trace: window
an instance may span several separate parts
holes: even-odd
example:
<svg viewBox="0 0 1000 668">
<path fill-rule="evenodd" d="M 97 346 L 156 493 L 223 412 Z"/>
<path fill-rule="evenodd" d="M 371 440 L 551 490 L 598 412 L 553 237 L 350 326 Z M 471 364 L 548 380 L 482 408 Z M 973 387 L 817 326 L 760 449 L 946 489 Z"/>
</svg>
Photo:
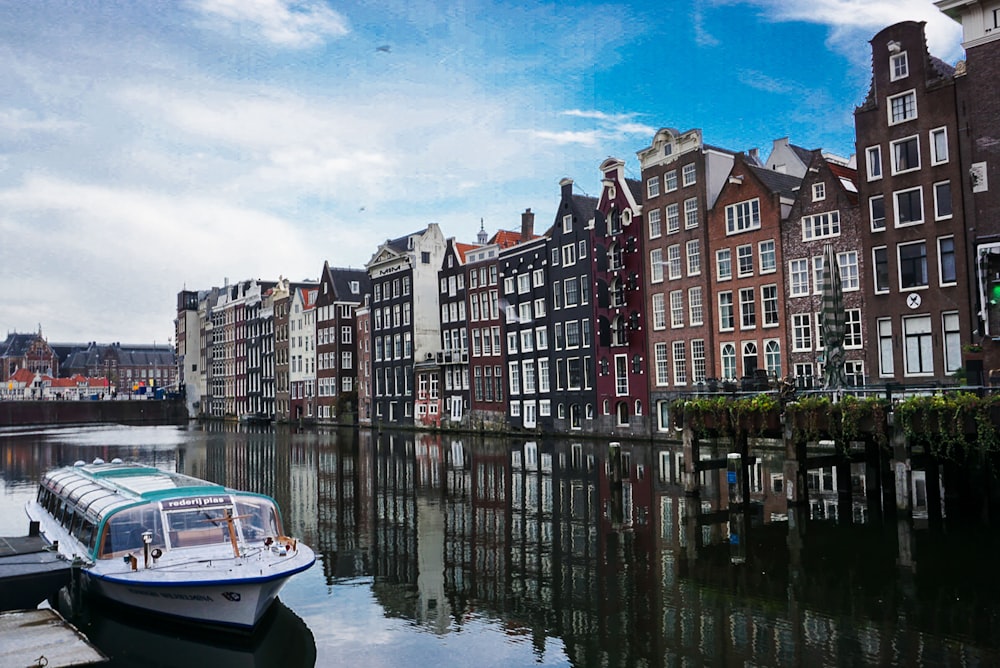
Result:
<svg viewBox="0 0 1000 668">
<path fill-rule="evenodd" d="M 821 182 L 812 184 L 812 201 L 820 201 L 825 200 L 826 196 L 825 187 L 825 183 Z"/>
<path fill-rule="evenodd" d="M 742 353 L 742 362 L 744 375 L 750 375 L 758 368 L 757 353 L 757 347 L 755 342 L 751 341 L 743 342 Z"/>
<path fill-rule="evenodd" d="M 766 285 L 761 287 L 762 312 L 763 320 L 762 324 L 766 327 L 778 325 L 778 297 L 776 285 Z"/>
<path fill-rule="evenodd" d="M 840 273 L 843 291 L 852 291 L 860 289 L 859 264 L 857 251 L 840 252 L 837 255 L 838 268 Z"/>
<path fill-rule="evenodd" d="M 430 252 L 424 251 L 421 254 L 421 264 L 431 264 L 431 256 Z"/>
<path fill-rule="evenodd" d="M 554 309 L 559 309 L 563 307 L 563 296 L 561 282 L 559 281 L 553 281 L 553 305 Z M 510 322 L 510 318 L 508 318 L 508 322 Z"/>
<path fill-rule="evenodd" d="M 650 251 L 650 279 L 651 283 L 661 283 L 663 280 L 663 251 L 659 247 Z"/>
<path fill-rule="evenodd" d="M 544 277 L 544 273 L 542 269 L 536 269 L 532 271 L 532 287 L 543 287 L 545 282 Z"/>
<path fill-rule="evenodd" d="M 576 278 L 569 278 L 564 281 L 565 295 L 565 303 L 567 307 L 577 305 L 579 303 L 579 293 L 578 282 Z"/>
<path fill-rule="evenodd" d="M 812 319 L 813 317 L 811 313 L 792 314 L 792 339 L 793 351 L 804 352 L 812 350 Z"/>
<path fill-rule="evenodd" d="M 741 288 L 739 292 L 741 319 L 741 329 L 753 329 L 756 325 L 756 309 L 754 289 L 752 288 Z"/>
<path fill-rule="evenodd" d="M 840 220 L 839 211 L 833 211 L 814 215 L 804 216 L 802 220 L 802 235 L 804 241 L 840 236 Z"/>
<path fill-rule="evenodd" d="M 875 293 L 884 293 L 889 291 L 889 277 L 888 256 L 887 247 L 877 247 L 873 249 L 874 281 Z"/>
<path fill-rule="evenodd" d="M 650 198 L 658 196 L 660 193 L 660 180 L 658 176 L 654 176 L 647 180 L 647 196 Z"/>
<path fill-rule="evenodd" d="M 719 324 L 720 330 L 732 330 L 734 327 L 733 296 L 732 292 L 728 291 L 718 293 L 719 313 Z"/>
<path fill-rule="evenodd" d="M 938 238 L 939 281 L 941 285 L 952 284 L 956 283 L 957 279 L 955 252 L 955 245 L 953 237 Z"/>
<path fill-rule="evenodd" d="M 670 170 L 664 174 L 663 182 L 665 191 L 670 192 L 674 191 L 678 188 L 677 174 L 676 170 Z"/>
<path fill-rule="evenodd" d="M 670 293 L 671 327 L 678 328 L 684 326 L 684 314 L 683 291 L 677 290 Z"/>
<path fill-rule="evenodd" d="M 656 382 L 656 386 L 664 386 L 669 384 L 669 371 L 668 350 L 667 343 L 663 342 L 657 342 L 654 347 Z"/>
<path fill-rule="evenodd" d="M 866 148 L 866 159 L 867 175 L 868 181 L 876 180 L 882 177 L 881 146 L 874 146 Z"/>
<path fill-rule="evenodd" d="M 563 216 L 562 221 L 562 229 L 564 233 L 568 233 L 572 231 L 572 214 L 568 214 Z"/>
<path fill-rule="evenodd" d="M 775 244 L 774 240 L 767 240 L 759 243 L 758 252 L 759 252 L 760 274 L 771 273 L 776 272 L 776 257 Z"/>
<path fill-rule="evenodd" d="M 897 249 L 898 253 L 900 288 L 905 290 L 926 287 L 928 286 L 926 245 L 924 241 L 914 243 L 900 244 Z"/>
<path fill-rule="evenodd" d="M 655 239 L 661 237 L 661 213 L 660 209 L 653 209 L 648 212 L 648 233 L 650 239 Z"/>
<path fill-rule="evenodd" d="M 665 304 L 664 293 L 654 293 L 652 297 L 653 325 L 653 330 L 661 330 L 666 327 Z"/>
<path fill-rule="evenodd" d="M 728 249 L 721 249 L 716 251 L 716 257 L 717 279 L 721 281 L 724 280 L 728 280 L 732 278 L 731 250 L 727 248 Z"/>
<path fill-rule="evenodd" d="M 752 245 L 748 244 L 737 247 L 737 256 L 738 276 L 745 277 L 753 275 L 753 268 Z"/>
<path fill-rule="evenodd" d="M 889 113 L 889 124 L 891 125 L 907 121 L 916 118 L 917 115 L 915 91 L 911 90 L 901 94 L 889 97 L 888 111 Z"/>
<path fill-rule="evenodd" d="M 677 341 L 673 343 L 673 359 L 674 381 L 674 385 L 687 385 L 687 379 L 686 342 L 682 341 Z"/>
<path fill-rule="evenodd" d="M 862 337 L 861 309 L 845 309 L 845 324 L 844 347 L 848 349 L 859 349 L 863 346 Z"/>
<path fill-rule="evenodd" d="M 518 294 L 524 294 L 529 292 L 531 287 L 531 275 L 527 273 L 522 273 L 517 276 L 517 290 Z"/>
<path fill-rule="evenodd" d="M 942 324 L 944 335 L 944 364 L 946 373 L 953 373 L 959 369 L 962 365 L 961 352 L 961 337 L 959 321 L 959 316 L 957 312 L 942 313 Z"/>
<path fill-rule="evenodd" d="M 685 229 L 690 229 L 698 226 L 699 222 L 698 213 L 698 202 L 697 198 L 691 198 L 684 201 L 684 207 Z"/>
<path fill-rule="evenodd" d="M 918 187 L 903 191 L 894 192 L 895 203 L 896 227 L 919 224 L 923 222 L 922 196 L 922 188 Z"/>
<path fill-rule="evenodd" d="M 890 81 L 896 81 L 902 79 L 908 76 L 908 65 L 907 52 L 903 52 L 890 55 Z"/>
<path fill-rule="evenodd" d="M 693 382 L 701 382 L 705 380 L 706 376 L 705 343 L 702 339 L 691 340 L 692 378 Z"/>
<path fill-rule="evenodd" d="M 890 377 L 894 375 L 893 345 L 892 340 L 892 328 L 891 319 L 887 318 L 882 318 L 877 321 L 877 327 L 879 343 L 879 364 L 880 376 L 886 377 Z"/>
<path fill-rule="evenodd" d="M 559 265 L 559 260 L 560 252 L 559 248 L 553 248 L 551 251 L 551 263 L 554 267 Z"/>
<path fill-rule="evenodd" d="M 562 247 L 562 262 L 563 266 L 571 265 L 575 264 L 576 260 L 575 254 L 576 248 L 574 244 L 567 244 Z"/>
<path fill-rule="evenodd" d="M 692 163 L 685 165 L 682 169 L 682 183 L 685 187 L 696 183 L 696 166 Z"/>
<path fill-rule="evenodd" d="M 953 214 L 952 203 L 952 195 L 949 181 L 934 183 L 934 194 L 935 220 L 939 220 L 951 218 Z"/>
<path fill-rule="evenodd" d="M 736 352 L 735 345 L 731 343 L 724 343 L 721 348 L 722 375 L 723 379 L 735 379 L 737 374 L 736 367 Z"/>
<path fill-rule="evenodd" d="M 946 128 L 942 127 L 930 131 L 931 164 L 936 165 L 948 162 L 949 156 Z"/>
<path fill-rule="evenodd" d="M 689 311 L 690 324 L 694 326 L 703 324 L 703 313 L 702 290 L 702 286 L 695 286 L 688 289 Z"/>
<path fill-rule="evenodd" d="M 670 234 L 678 232 L 680 228 L 679 217 L 679 203 L 673 203 L 666 206 L 666 221 L 667 233 Z"/>
<path fill-rule="evenodd" d="M 903 317 L 904 359 L 905 374 L 909 376 L 918 375 L 933 375 L 933 347 L 930 316 Z"/>
<path fill-rule="evenodd" d="M 586 240 L 580 240 L 578 243 L 578 249 L 577 256 L 581 262 L 587 261 L 587 244 Z"/>
<path fill-rule="evenodd" d="M 781 377 L 781 364 L 780 345 L 777 340 L 769 340 L 764 343 L 765 368 L 771 377 Z"/>
<path fill-rule="evenodd" d="M 701 273 L 700 268 L 700 242 L 698 239 L 694 239 L 687 242 L 686 246 L 687 262 L 687 276 L 699 275 Z"/>
<path fill-rule="evenodd" d="M 791 297 L 806 297 L 809 293 L 809 260 L 804 258 L 799 258 L 788 263 L 789 283 L 791 287 Z"/>
<path fill-rule="evenodd" d="M 919 145 L 919 140 L 917 136 L 907 137 L 890 143 L 890 149 L 892 157 L 892 170 L 893 174 L 897 174 L 915 170 L 920 168 Z"/>
<path fill-rule="evenodd" d="M 679 279 L 681 276 L 681 253 L 679 244 L 675 244 L 667 248 L 668 258 L 667 262 L 668 268 L 668 275 L 670 279 Z"/>
<path fill-rule="evenodd" d="M 759 198 L 726 206 L 727 234 L 732 234 L 754 229 L 760 229 Z"/>
<path fill-rule="evenodd" d="M 869 201 L 871 231 L 880 231 L 885 229 L 885 204 L 883 195 L 878 195 L 870 198 Z"/>
<path fill-rule="evenodd" d="M 504 294 L 514 294 L 515 290 L 515 277 L 505 277 L 503 285 L 504 285 Z"/>
</svg>

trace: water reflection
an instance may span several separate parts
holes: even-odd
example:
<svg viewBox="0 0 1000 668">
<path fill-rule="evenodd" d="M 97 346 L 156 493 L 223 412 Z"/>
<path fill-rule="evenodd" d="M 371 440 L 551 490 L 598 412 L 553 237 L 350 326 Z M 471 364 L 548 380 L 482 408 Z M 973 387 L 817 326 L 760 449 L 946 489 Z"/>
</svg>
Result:
<svg viewBox="0 0 1000 668">
<path fill-rule="evenodd" d="M 480 633 L 484 623 L 501 630 L 509 642 L 529 645 L 534 658 L 551 660 L 554 647 L 571 665 L 800 665 L 812 662 L 843 665 L 987 664 L 1000 662 L 1000 588 L 989 574 L 1000 542 L 990 531 L 944 520 L 940 477 L 935 469 L 914 478 L 926 501 L 910 517 L 884 511 L 885 482 L 863 462 L 810 470 L 808 507 L 788 507 L 782 453 L 759 451 L 745 466 L 708 468 L 691 480 L 680 444 L 610 444 L 556 439 L 535 440 L 344 430 L 303 432 L 214 425 L 183 431 L 178 444 L 94 445 L 95 434 L 0 438 L 3 482 L 35 481 L 47 467 L 96 456 L 134 459 L 277 497 L 289 531 L 318 550 L 325 589 L 296 594 L 311 626 L 327 622 L 322 609 L 338 606 L 337 587 L 369 586 L 381 616 L 433 637 Z M 702 453 L 725 461 L 725 447 Z M 319 648 L 319 663 L 333 663 Z"/>
</svg>

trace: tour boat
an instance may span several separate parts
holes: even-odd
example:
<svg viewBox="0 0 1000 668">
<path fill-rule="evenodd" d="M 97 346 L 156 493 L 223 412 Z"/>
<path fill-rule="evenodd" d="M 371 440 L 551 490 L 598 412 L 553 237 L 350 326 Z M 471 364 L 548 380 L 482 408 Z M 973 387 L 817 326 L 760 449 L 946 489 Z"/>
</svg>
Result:
<svg viewBox="0 0 1000 668">
<path fill-rule="evenodd" d="M 252 630 L 290 577 L 311 567 L 316 557 L 308 546 L 284 535 L 278 506 L 269 496 L 239 491 L 181 474 L 115 460 L 107 464 L 101 460 L 52 470 L 44 475 L 36 497 L 25 506 L 30 519 L 39 522 L 44 537 L 62 554 L 80 566 L 82 590 L 131 607 L 194 622 Z"/>
</svg>

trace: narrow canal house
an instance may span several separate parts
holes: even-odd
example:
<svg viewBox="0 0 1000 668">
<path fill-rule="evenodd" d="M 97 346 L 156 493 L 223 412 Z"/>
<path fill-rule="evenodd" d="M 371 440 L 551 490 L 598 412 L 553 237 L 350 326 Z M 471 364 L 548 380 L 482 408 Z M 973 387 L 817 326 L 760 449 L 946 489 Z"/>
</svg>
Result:
<svg viewBox="0 0 1000 668">
<path fill-rule="evenodd" d="M 290 420 L 295 421 L 315 418 L 316 338 L 316 299 L 319 291 L 317 282 L 297 285 L 292 291 L 289 318 L 289 362 Z"/>
<path fill-rule="evenodd" d="M 781 315 L 782 301 L 778 291 L 785 285 L 781 243 L 782 223 L 788 216 L 801 180 L 795 176 L 764 168 L 754 154 L 738 154 L 713 207 L 708 213 L 709 245 L 716 255 L 717 266 L 712 278 L 712 291 L 717 305 L 716 339 L 719 350 L 719 361 L 715 371 L 716 377 L 726 381 L 740 380 L 745 388 L 758 387 L 769 378 L 785 376 L 783 349 L 786 338 L 785 322 Z"/>
<path fill-rule="evenodd" d="M 435 353 L 436 362 L 441 371 L 441 378 L 433 380 L 432 386 L 418 386 L 416 413 L 417 419 L 421 424 L 440 426 L 443 421 L 460 424 L 469 404 L 468 398 L 470 386 L 469 365 L 470 314 L 471 300 L 467 294 L 470 276 L 466 266 L 468 254 L 482 246 L 458 242 L 453 238 L 448 237 L 439 274 L 439 300 L 441 321 L 441 338 L 439 347 Z M 485 232 L 481 230 L 480 240 L 485 241 Z M 478 293 L 475 305 L 479 306 Z"/>
<path fill-rule="evenodd" d="M 383 243 L 366 265 L 372 287 L 371 315 L 373 354 L 373 398 L 374 420 L 393 424 L 412 425 L 414 421 L 415 384 L 423 383 L 428 389 L 440 375 L 435 353 L 440 349 L 441 326 L 438 302 L 438 273 L 441 267 L 446 242 L 437 223 L 429 223 L 426 229 Z"/>
<path fill-rule="evenodd" d="M 471 369 L 471 388 L 465 383 L 465 422 L 474 427 L 506 425 L 506 381 L 503 321 L 506 311 L 500 307 L 499 257 L 502 251 L 522 242 L 534 239 L 534 214 L 528 208 L 521 216 L 521 231 L 500 230 L 487 240 L 485 229 L 481 228 L 478 239 L 479 245 L 466 253 L 464 262 L 470 348 L 468 352 L 467 369 L 463 380 L 467 381 Z M 445 387 L 448 392 L 448 380 L 446 375 Z"/>
<path fill-rule="evenodd" d="M 356 380 L 358 376 L 358 340 L 355 334 L 355 311 L 365 295 L 370 292 L 370 281 L 367 271 L 359 269 L 331 267 L 328 261 L 324 263 L 316 299 L 316 418 L 323 420 L 338 418 L 338 401 L 343 397 L 345 402 L 356 403 Z"/>
<path fill-rule="evenodd" d="M 371 331 L 371 311 L 370 307 L 371 291 L 364 295 L 361 303 L 355 311 L 355 338 L 357 342 L 358 355 L 356 388 L 357 392 L 357 400 L 358 422 L 363 425 L 370 425 L 372 421 L 372 405 L 373 401 L 372 392 L 372 354 Z"/>
<path fill-rule="evenodd" d="M 861 238 L 868 233 L 863 227 L 858 203 L 857 172 L 840 161 L 817 150 L 809 153 L 811 158 L 802 174 L 802 181 L 786 222 L 782 227 L 781 244 L 786 270 L 786 281 L 783 287 L 788 350 L 786 375 L 791 374 L 798 386 L 806 388 L 823 385 L 822 291 L 823 253 L 826 243 L 833 244 L 841 277 L 845 312 L 845 374 L 852 385 L 864 385 L 868 368 L 864 343 L 869 340 L 863 316 L 864 297 L 861 279 L 865 272 Z"/>
<path fill-rule="evenodd" d="M 947 380 L 962 366 L 962 344 L 972 340 L 973 327 L 968 284 L 960 278 L 969 274 L 962 192 L 962 170 L 959 151 L 954 69 L 927 51 L 923 22 L 902 22 L 884 29 L 872 38 L 872 81 L 867 97 L 855 111 L 860 198 L 871 232 L 864 237 L 864 252 L 871 259 L 873 280 L 866 292 L 868 328 L 877 337 L 878 365 L 872 382 L 901 381 L 905 383 Z"/>
<path fill-rule="evenodd" d="M 645 307 L 645 253 L 641 182 L 624 178 L 624 161 L 610 157 L 601 164 L 602 188 L 597 204 L 588 249 L 583 239 L 577 243 L 580 268 L 580 303 L 583 308 L 590 302 L 598 333 L 592 344 L 596 363 L 595 388 L 597 413 L 594 426 L 600 434 L 648 434 L 649 388 L 649 360 L 646 347 L 647 321 Z M 582 345 L 587 348 L 588 323 L 581 319 L 581 328 L 584 333 Z M 592 281 L 592 288 L 586 288 L 586 281 Z M 572 277 L 566 277 L 563 283 L 572 282 Z M 588 293 L 594 293 L 595 298 L 590 301 Z"/>
<path fill-rule="evenodd" d="M 953 193 L 962 192 L 965 229 L 969 230 L 968 247 L 971 256 L 968 289 L 971 296 L 973 329 L 970 341 L 984 345 L 986 381 L 994 383 L 1000 380 L 1000 348 L 994 342 L 1000 335 L 1000 186 L 1000 106 L 1000 11 L 1000 5 L 994 0 L 939 0 L 935 4 L 942 12 L 961 23 L 966 59 L 957 66 L 955 75 L 959 132 L 957 138 L 960 157 L 961 191 L 957 181 Z"/>
<path fill-rule="evenodd" d="M 728 248 L 714 259 L 705 221 L 733 164 L 733 153 L 704 143 L 700 128 L 681 132 L 671 128 L 658 130 L 649 147 L 638 152 L 645 191 L 643 208 L 647 269 L 643 274 L 646 298 L 645 309 L 647 316 L 644 331 L 647 348 L 649 390 L 654 431 L 667 431 L 670 427 L 668 405 L 679 393 L 688 391 L 709 377 L 716 377 L 716 350 L 713 344 L 715 315 L 710 280 L 713 266 L 732 266 Z"/>
<path fill-rule="evenodd" d="M 559 250 L 553 244 L 549 234 L 530 239 L 501 250 L 498 259 L 499 301 L 503 346 L 502 357 L 506 366 L 507 393 L 504 399 L 508 425 L 516 429 L 551 431 L 555 429 L 553 397 L 556 360 L 553 354 L 555 347 L 553 320 L 558 316 L 554 309 L 554 303 L 563 304 L 562 282 L 554 283 L 550 259 L 550 247 L 554 262 Z M 586 201 L 578 210 L 571 200 L 565 210 L 571 218 L 588 210 Z M 558 332 L 564 332 L 565 323 L 558 323 Z M 564 370 L 566 362 L 564 357 L 561 363 Z"/>
</svg>

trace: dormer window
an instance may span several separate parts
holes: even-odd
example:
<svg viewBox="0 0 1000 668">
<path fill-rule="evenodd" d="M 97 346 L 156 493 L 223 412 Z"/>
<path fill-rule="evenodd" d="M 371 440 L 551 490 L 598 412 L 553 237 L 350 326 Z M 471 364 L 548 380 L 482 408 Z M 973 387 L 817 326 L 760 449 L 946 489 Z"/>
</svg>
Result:
<svg viewBox="0 0 1000 668">
<path fill-rule="evenodd" d="M 672 144 L 668 143 L 664 144 L 663 151 L 664 156 L 670 156 L 672 153 Z"/>
<path fill-rule="evenodd" d="M 907 53 L 905 52 L 894 53 L 890 55 L 890 81 L 896 81 L 908 77 L 908 64 Z"/>
</svg>

